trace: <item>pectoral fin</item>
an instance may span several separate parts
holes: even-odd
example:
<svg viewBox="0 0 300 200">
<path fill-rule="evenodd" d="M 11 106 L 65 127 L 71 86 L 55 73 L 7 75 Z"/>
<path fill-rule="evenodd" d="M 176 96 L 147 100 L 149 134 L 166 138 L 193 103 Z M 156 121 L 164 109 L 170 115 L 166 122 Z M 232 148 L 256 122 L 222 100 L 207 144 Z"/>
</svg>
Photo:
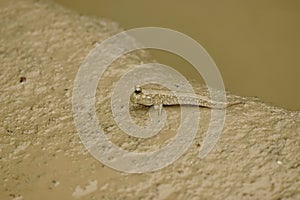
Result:
<svg viewBox="0 0 300 200">
<path fill-rule="evenodd" d="M 155 104 L 154 107 L 155 110 L 158 110 L 158 116 L 161 116 L 162 110 L 162 106 L 164 105 L 160 104 Z"/>
</svg>

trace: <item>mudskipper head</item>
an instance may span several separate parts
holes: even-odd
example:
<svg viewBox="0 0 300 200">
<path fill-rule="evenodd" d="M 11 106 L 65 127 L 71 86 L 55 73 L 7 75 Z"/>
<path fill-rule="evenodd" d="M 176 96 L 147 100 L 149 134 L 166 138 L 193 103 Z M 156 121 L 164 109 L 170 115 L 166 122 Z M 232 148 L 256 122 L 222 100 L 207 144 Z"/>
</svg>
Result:
<svg viewBox="0 0 300 200">
<path fill-rule="evenodd" d="M 131 96 L 130 99 L 132 103 L 148 106 L 149 106 L 153 105 L 151 96 L 144 93 L 141 87 L 137 85 L 136 87 L 135 85 L 134 91 Z"/>
<path fill-rule="evenodd" d="M 141 98 L 142 94 L 142 90 L 140 86 L 136 85 L 138 86 L 135 86 L 134 91 L 131 95 L 130 98 L 131 102 L 137 104 L 139 104 L 139 102 Z"/>
</svg>

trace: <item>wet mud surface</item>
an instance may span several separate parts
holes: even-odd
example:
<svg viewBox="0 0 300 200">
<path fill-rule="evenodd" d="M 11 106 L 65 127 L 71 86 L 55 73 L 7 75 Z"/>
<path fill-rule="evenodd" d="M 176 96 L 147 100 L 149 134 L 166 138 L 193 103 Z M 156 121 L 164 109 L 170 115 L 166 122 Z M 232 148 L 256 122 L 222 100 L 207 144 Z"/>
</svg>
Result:
<svg viewBox="0 0 300 200">
<path fill-rule="evenodd" d="M 118 24 L 109 20 L 83 16 L 47 1 L 13 1 L 0 9 L 0 57 L 1 61 L 0 80 L 0 156 L 0 199 L 155 199 L 300 199 L 300 112 L 287 110 L 269 105 L 251 97 L 240 97 L 228 93 L 228 98 L 235 100 L 242 99 L 247 103 L 230 107 L 227 111 L 224 129 L 215 148 L 204 160 L 198 158 L 199 150 L 209 123 L 211 110 L 206 108 L 200 108 L 201 118 L 196 138 L 185 154 L 172 164 L 158 171 L 140 174 L 130 174 L 111 169 L 94 158 L 83 145 L 75 128 L 72 112 L 72 90 L 77 71 L 88 53 L 101 41 L 122 30 Z M 147 52 L 140 51 L 126 55 L 114 62 L 104 74 L 98 85 L 95 106 L 99 121 L 108 138 L 117 145 L 129 151 L 149 151 L 161 148 L 176 134 L 180 119 L 180 107 L 167 107 L 168 120 L 161 133 L 152 138 L 144 139 L 133 138 L 120 130 L 114 121 L 110 106 L 112 92 L 114 85 L 122 75 L 140 63 L 153 61 Z M 138 124 L 145 125 L 149 119 L 147 107 L 132 105 L 130 112 L 134 121 Z M 203 92 L 200 87 L 195 87 L 196 91 Z"/>
</svg>

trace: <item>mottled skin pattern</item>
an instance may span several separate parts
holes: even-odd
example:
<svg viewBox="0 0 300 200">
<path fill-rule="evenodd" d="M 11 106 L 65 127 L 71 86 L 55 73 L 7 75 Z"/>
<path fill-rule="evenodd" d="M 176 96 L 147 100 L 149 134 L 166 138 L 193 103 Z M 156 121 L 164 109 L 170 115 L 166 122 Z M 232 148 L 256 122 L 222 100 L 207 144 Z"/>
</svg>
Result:
<svg viewBox="0 0 300 200">
<path fill-rule="evenodd" d="M 173 94 L 171 91 L 152 89 L 142 89 L 141 87 L 137 86 L 136 86 L 134 91 L 131 96 L 131 102 L 134 103 L 146 106 L 158 106 L 160 107 L 164 105 L 191 105 L 210 108 L 215 108 L 220 109 L 225 108 L 229 106 L 241 103 L 242 102 L 230 103 L 218 102 L 214 102 L 210 100 L 203 96 L 193 94 L 185 93 L 177 93 L 177 97 L 174 92 Z"/>
</svg>

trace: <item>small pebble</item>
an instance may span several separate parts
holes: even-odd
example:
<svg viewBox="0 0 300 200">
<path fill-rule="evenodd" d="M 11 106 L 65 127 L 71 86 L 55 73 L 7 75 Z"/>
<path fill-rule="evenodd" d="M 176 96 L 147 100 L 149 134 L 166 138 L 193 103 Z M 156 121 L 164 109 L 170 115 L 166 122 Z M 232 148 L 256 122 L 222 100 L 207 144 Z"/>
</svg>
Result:
<svg viewBox="0 0 300 200">
<path fill-rule="evenodd" d="M 22 83 L 26 82 L 26 77 L 20 77 L 20 83 Z"/>
</svg>

